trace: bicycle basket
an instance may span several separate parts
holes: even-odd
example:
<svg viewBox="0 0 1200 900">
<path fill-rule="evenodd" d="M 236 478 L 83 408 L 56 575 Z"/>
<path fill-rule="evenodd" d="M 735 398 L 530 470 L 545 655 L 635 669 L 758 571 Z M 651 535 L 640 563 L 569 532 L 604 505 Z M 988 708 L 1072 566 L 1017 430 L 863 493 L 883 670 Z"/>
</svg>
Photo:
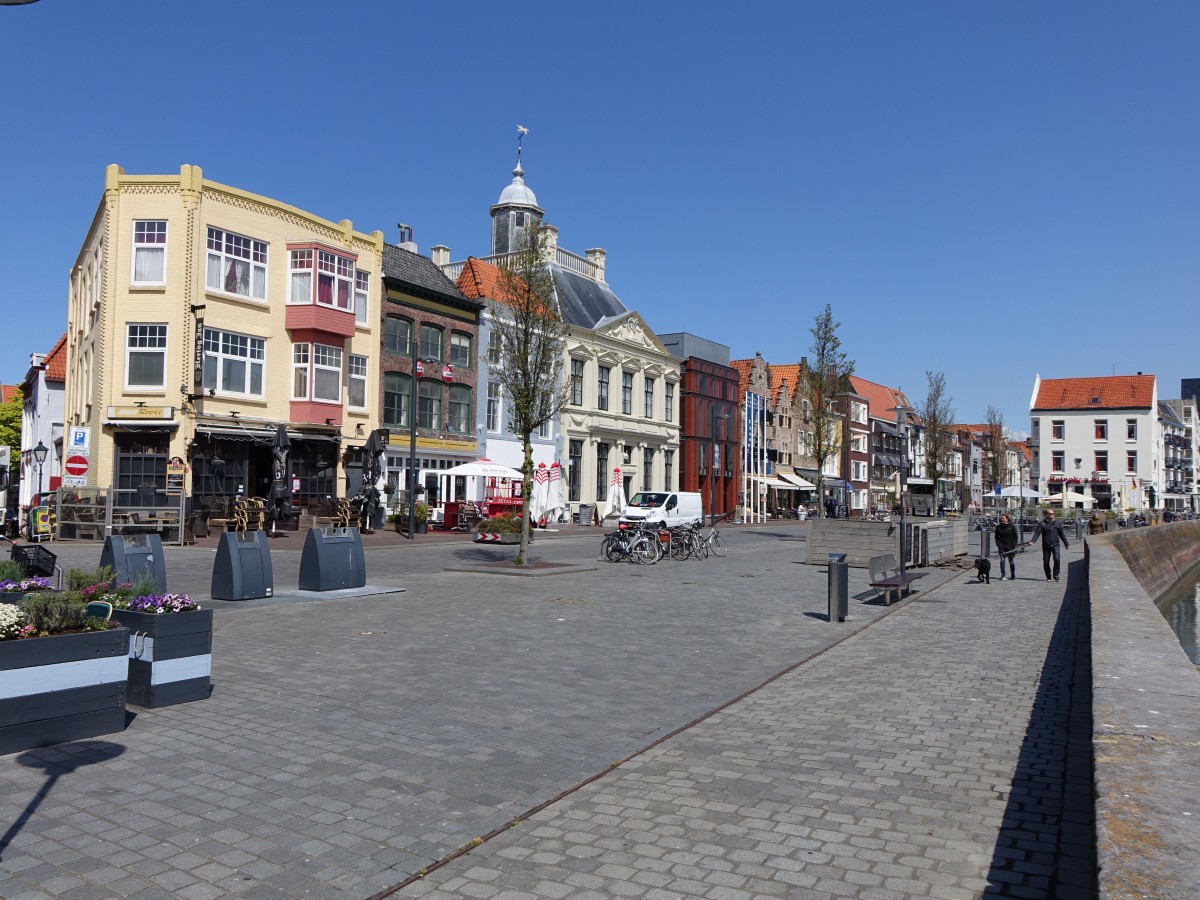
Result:
<svg viewBox="0 0 1200 900">
<path fill-rule="evenodd" d="M 56 555 L 40 545 L 13 545 L 11 549 L 11 558 L 19 563 L 29 576 L 53 577 L 56 563 Z"/>
<path fill-rule="evenodd" d="M 671 532 L 667 530 L 660 530 L 658 533 L 658 538 L 661 543 L 665 544 L 669 544 L 671 539 Z"/>
</svg>

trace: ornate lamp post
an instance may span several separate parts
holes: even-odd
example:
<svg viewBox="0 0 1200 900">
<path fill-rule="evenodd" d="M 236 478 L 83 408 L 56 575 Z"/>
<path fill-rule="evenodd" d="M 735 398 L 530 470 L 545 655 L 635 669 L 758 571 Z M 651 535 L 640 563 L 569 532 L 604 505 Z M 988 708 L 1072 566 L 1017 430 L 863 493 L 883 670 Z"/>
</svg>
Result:
<svg viewBox="0 0 1200 900">
<path fill-rule="evenodd" d="M 40 502 L 43 484 L 43 466 L 49 450 L 40 439 L 38 445 L 31 450 L 32 454 L 38 466 L 38 485 L 37 498 L 39 505 Z"/>
<path fill-rule="evenodd" d="M 413 329 L 410 334 L 411 362 L 410 409 L 410 451 L 408 463 L 409 473 L 408 481 L 409 497 L 408 540 L 413 540 L 415 536 L 415 516 L 417 479 L 419 472 L 416 457 L 418 427 L 417 423 L 418 383 L 419 379 L 424 373 L 424 365 L 439 362 L 433 358 L 418 358 L 418 340 L 417 325 L 414 321 Z M 443 371 L 443 378 L 448 382 L 449 380 Z"/>
<path fill-rule="evenodd" d="M 904 575 L 906 571 L 906 525 L 905 521 L 906 509 L 906 469 L 907 465 L 906 430 L 906 422 L 907 414 L 916 410 L 912 407 L 897 404 L 895 409 L 898 435 L 900 439 L 900 557 L 899 563 L 900 574 Z"/>
</svg>

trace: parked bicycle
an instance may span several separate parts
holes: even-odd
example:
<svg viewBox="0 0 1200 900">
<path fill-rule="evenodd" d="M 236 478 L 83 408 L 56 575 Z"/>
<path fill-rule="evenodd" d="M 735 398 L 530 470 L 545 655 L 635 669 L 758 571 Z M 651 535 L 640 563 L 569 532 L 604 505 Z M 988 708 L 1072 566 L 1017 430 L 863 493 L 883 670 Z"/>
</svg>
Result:
<svg viewBox="0 0 1200 900">
<path fill-rule="evenodd" d="M 602 541 L 601 555 L 610 562 L 623 561 L 650 564 L 656 563 L 662 554 L 659 544 L 658 529 L 640 526 L 634 527 L 626 527 L 606 535 Z"/>
</svg>

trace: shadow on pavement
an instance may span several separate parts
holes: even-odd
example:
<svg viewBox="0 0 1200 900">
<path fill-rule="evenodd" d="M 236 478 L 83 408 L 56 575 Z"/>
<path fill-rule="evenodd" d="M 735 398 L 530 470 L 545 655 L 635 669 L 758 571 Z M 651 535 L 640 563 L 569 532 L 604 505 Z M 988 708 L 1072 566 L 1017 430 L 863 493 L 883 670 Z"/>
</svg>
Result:
<svg viewBox="0 0 1200 900">
<path fill-rule="evenodd" d="M 982 894 L 988 897 L 1028 896 L 1089 898 L 1096 897 L 1095 858 L 1094 774 L 1092 756 L 1092 678 L 1090 648 L 1090 608 L 1084 560 L 1066 566 L 1066 588 L 1046 658 L 1034 705 L 1012 781 L 1010 796 L 988 874 L 989 887 Z"/>
</svg>

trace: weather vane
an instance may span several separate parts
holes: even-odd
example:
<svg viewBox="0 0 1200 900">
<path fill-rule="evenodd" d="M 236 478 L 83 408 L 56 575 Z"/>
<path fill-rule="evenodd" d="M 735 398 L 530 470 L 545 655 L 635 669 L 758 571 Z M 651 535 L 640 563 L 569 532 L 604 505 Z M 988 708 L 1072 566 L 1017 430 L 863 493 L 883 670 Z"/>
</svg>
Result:
<svg viewBox="0 0 1200 900">
<path fill-rule="evenodd" d="M 522 138 L 529 133 L 529 129 L 520 124 L 516 125 L 518 135 L 517 142 L 517 166 L 520 167 L 522 148 Z"/>
</svg>

